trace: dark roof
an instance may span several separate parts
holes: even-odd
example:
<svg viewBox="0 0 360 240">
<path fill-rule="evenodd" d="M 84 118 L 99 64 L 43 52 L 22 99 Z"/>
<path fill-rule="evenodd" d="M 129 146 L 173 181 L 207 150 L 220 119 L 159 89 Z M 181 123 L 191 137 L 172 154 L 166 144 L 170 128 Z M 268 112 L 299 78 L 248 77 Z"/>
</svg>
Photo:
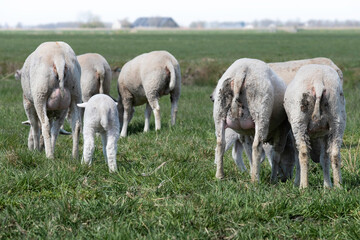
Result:
<svg viewBox="0 0 360 240">
<path fill-rule="evenodd" d="M 142 17 L 137 19 L 136 20 L 133 24 L 133 27 L 145 27 L 164 28 L 176 28 L 180 26 L 170 17 Z"/>
</svg>

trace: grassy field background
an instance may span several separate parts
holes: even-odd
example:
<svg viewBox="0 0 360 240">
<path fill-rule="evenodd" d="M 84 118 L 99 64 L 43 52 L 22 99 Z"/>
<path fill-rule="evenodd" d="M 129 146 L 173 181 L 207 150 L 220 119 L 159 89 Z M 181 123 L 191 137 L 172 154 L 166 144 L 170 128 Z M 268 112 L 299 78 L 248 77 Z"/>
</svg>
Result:
<svg viewBox="0 0 360 240">
<path fill-rule="evenodd" d="M 57 32 L 0 32 L 0 238 L 113 238 L 132 239 L 136 238 L 157 239 L 181 238 L 192 239 L 231 239 L 235 238 L 304 239 L 309 238 L 332 239 L 360 239 L 360 142 L 359 111 L 360 93 L 360 31 L 349 31 L 301 31 L 295 34 L 233 31 L 164 31 L 114 32 L 101 31 Z M 270 168 L 267 162 L 263 164 L 261 170 L 261 184 L 251 184 L 249 174 L 238 171 L 228 151 L 225 157 L 225 179 L 220 181 L 215 178 L 214 154 L 215 142 L 212 106 L 209 96 L 222 73 L 237 59 L 243 57 L 256 58 L 269 62 L 308 58 L 321 56 L 331 58 L 344 72 L 344 90 L 346 99 L 347 123 L 342 152 L 343 190 L 324 190 L 321 166 L 310 163 L 310 188 L 302 192 L 289 181 L 285 183 L 270 184 Z M 168 96 L 161 98 L 162 130 L 155 133 L 153 116 L 151 120 L 151 132 L 142 133 L 144 121 L 144 107 L 138 107 L 129 128 L 129 137 L 118 140 L 118 172 L 110 175 L 103 159 L 101 142 L 98 138 L 94 158 L 94 164 L 90 167 L 82 166 L 79 160 L 71 160 L 71 136 L 59 136 L 56 147 L 54 160 L 46 160 L 44 152 L 30 152 L 27 148 L 28 127 L 19 124 L 26 118 L 22 103 L 21 83 L 13 78 L 14 71 L 22 66 L 25 58 L 43 41 L 64 41 L 70 44 L 77 54 L 96 52 L 104 56 L 113 69 L 120 67 L 128 60 L 144 52 L 163 49 L 172 53 L 180 62 L 184 84 L 179 104 L 178 120 L 175 127 L 170 127 L 170 101 Z M 117 98 L 116 79 L 112 80 L 111 95 Z"/>
</svg>

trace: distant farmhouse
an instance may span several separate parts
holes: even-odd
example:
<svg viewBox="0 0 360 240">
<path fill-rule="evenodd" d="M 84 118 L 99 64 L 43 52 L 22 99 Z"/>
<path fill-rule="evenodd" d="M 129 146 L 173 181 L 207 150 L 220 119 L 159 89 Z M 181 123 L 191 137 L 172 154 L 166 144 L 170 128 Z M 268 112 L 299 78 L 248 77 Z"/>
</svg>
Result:
<svg viewBox="0 0 360 240">
<path fill-rule="evenodd" d="M 132 27 L 139 28 L 177 28 L 180 26 L 170 17 L 143 17 L 136 19 L 136 20 L 132 25 Z"/>
</svg>

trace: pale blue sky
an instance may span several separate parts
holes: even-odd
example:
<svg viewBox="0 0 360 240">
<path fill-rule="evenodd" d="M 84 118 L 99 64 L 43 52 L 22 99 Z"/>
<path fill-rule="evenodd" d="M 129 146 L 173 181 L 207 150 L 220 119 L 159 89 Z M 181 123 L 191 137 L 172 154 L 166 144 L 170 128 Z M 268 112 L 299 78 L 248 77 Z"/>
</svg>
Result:
<svg viewBox="0 0 360 240">
<path fill-rule="evenodd" d="M 266 18 L 276 20 L 297 20 L 305 21 L 311 19 L 344 20 L 349 19 L 356 20 L 360 20 L 360 0 L 301 0 L 297 1 L 271 0 L 249 0 L 245 1 L 225 0 L 206 1 L 186 0 L 125 0 L 97 0 L 93 1 L 89 0 L 59 0 L 55 1 L 51 0 L 0 0 L 0 25 L 6 24 L 13 26 L 20 22 L 24 25 L 32 25 L 70 21 L 78 21 L 87 11 L 99 16 L 101 20 L 107 22 L 113 22 L 117 19 L 122 19 L 127 18 L 132 21 L 141 16 L 170 16 L 182 26 L 187 26 L 193 21 L 203 20 L 208 21 L 250 21 L 264 19 Z"/>
</svg>

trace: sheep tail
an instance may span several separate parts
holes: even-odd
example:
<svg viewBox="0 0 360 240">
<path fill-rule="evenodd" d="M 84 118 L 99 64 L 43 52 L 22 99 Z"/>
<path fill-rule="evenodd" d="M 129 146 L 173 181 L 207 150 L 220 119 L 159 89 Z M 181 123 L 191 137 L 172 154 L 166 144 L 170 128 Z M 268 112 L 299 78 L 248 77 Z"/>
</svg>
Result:
<svg viewBox="0 0 360 240">
<path fill-rule="evenodd" d="M 169 90 L 171 91 L 175 88 L 176 82 L 176 76 L 175 69 L 172 63 L 171 62 L 167 62 L 166 66 L 166 70 L 169 71 L 170 75 Z"/>
<path fill-rule="evenodd" d="M 100 123 L 103 128 L 107 131 L 108 129 L 109 124 L 108 120 L 112 117 L 111 116 L 109 111 L 108 114 L 103 114 L 101 117 Z"/>
<path fill-rule="evenodd" d="M 313 94 L 315 97 L 316 98 L 314 110 L 312 114 L 312 119 L 313 121 L 317 121 L 320 120 L 320 107 L 321 99 L 323 94 L 326 90 L 325 91 L 324 85 L 322 81 L 315 81 L 314 84 L 313 89 L 312 87 Z"/>
<path fill-rule="evenodd" d="M 55 58 L 53 64 L 53 71 L 55 75 L 59 82 L 59 86 L 63 91 L 65 83 L 65 79 L 68 69 L 67 64 L 66 66 L 65 59 L 57 57 L 59 58 Z"/>
<path fill-rule="evenodd" d="M 233 82 L 232 80 L 231 86 L 233 90 L 233 97 L 231 105 L 231 109 L 232 117 L 235 118 L 239 118 L 239 113 L 240 93 L 241 89 L 244 84 L 246 78 L 247 68 L 244 68 L 240 73 L 235 76 Z"/>
<path fill-rule="evenodd" d="M 96 75 L 99 85 L 99 92 L 100 94 L 104 94 L 104 89 L 105 75 L 105 71 L 102 69 L 97 69 L 96 71 Z"/>
</svg>

